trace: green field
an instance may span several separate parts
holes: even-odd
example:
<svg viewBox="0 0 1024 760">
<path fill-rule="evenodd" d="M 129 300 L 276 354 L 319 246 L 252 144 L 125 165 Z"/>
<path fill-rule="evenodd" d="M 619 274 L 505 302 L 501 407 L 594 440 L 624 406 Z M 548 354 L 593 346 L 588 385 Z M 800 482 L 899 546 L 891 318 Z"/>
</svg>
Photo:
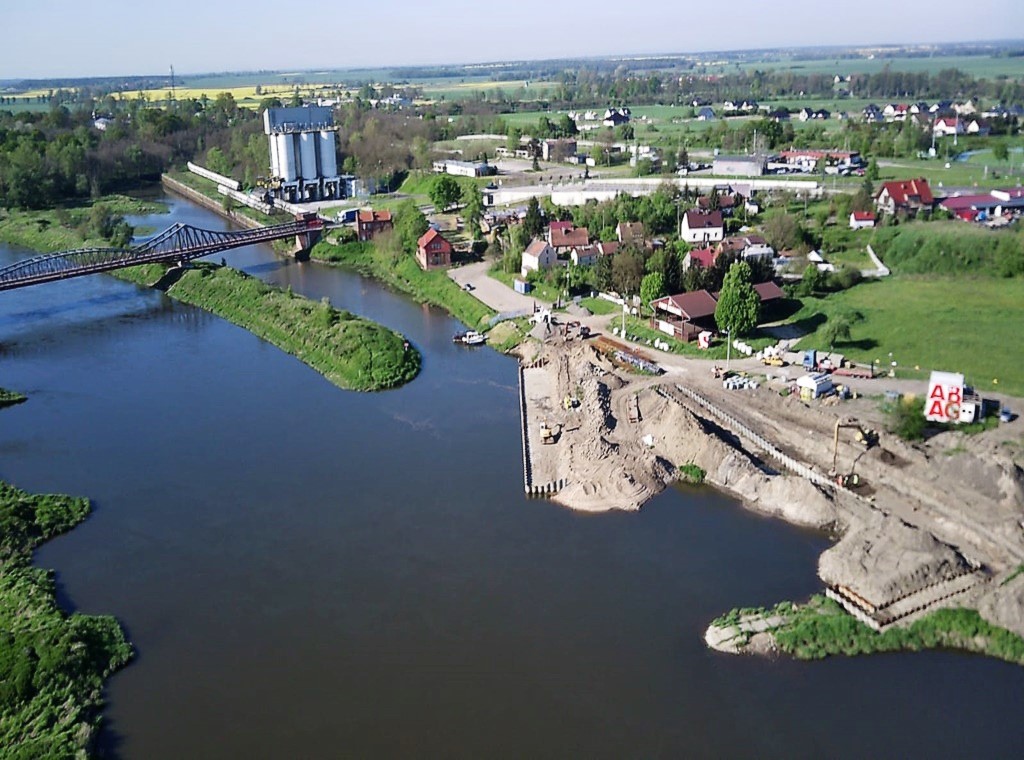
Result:
<svg viewBox="0 0 1024 760">
<path fill-rule="evenodd" d="M 800 341 L 798 348 L 827 348 L 818 335 L 829 315 L 856 311 L 863 315 L 863 320 L 852 325 L 852 341 L 836 343 L 835 349 L 857 361 L 888 365 L 890 352 L 901 376 L 924 377 L 932 370 L 963 372 L 968 383 L 983 391 L 999 391 L 1024 397 L 1024 365 L 1018 328 L 1024 323 L 1024 279 L 893 276 L 882 280 L 866 282 L 851 289 L 822 298 L 803 298 L 804 306 L 790 321 L 812 332 Z"/>
<path fill-rule="evenodd" d="M 992 79 L 1001 76 L 1017 79 L 1024 77 L 1024 58 L 980 56 L 931 56 L 911 57 L 905 56 L 877 57 L 802 59 L 794 58 L 786 60 L 751 60 L 740 63 L 724 63 L 697 67 L 697 71 L 702 74 L 734 72 L 738 70 L 752 71 L 757 70 L 779 72 L 839 74 L 845 76 L 853 74 L 878 74 L 887 67 L 893 72 L 923 72 L 936 73 L 942 70 L 954 68 L 976 77 Z"/>
</svg>

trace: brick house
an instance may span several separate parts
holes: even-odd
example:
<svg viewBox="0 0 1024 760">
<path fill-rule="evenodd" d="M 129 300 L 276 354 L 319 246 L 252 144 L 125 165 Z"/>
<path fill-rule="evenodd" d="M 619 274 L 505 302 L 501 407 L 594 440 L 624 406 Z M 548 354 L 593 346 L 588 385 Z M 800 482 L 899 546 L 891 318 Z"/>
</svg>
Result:
<svg viewBox="0 0 1024 760">
<path fill-rule="evenodd" d="M 418 239 L 416 258 L 422 269 L 426 270 L 444 267 L 451 265 L 452 245 L 446 240 L 442 234 L 435 229 L 431 228 L 422 236 Z"/>
<path fill-rule="evenodd" d="M 357 215 L 356 222 L 357 239 L 362 242 L 371 241 L 377 233 L 393 229 L 393 221 L 391 212 L 387 210 L 380 211 L 372 210 L 360 210 Z"/>
</svg>

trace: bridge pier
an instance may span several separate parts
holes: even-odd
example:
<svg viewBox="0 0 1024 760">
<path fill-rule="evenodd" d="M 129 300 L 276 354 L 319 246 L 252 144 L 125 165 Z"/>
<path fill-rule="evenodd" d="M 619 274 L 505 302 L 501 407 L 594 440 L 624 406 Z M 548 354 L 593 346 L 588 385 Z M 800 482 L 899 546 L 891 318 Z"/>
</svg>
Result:
<svg viewBox="0 0 1024 760">
<path fill-rule="evenodd" d="M 293 250 L 294 257 L 299 261 L 305 261 L 309 260 L 310 251 L 321 238 L 321 230 L 315 229 L 300 233 L 295 236 L 295 246 Z"/>
</svg>

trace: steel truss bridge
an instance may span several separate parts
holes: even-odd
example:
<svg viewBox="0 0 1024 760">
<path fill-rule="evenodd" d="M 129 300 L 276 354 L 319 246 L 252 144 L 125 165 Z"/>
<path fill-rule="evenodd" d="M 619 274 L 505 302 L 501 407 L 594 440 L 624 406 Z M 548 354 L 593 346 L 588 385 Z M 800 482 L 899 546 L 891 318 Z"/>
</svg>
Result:
<svg viewBox="0 0 1024 760">
<path fill-rule="evenodd" d="M 248 230 L 225 232 L 207 230 L 180 223 L 174 225 L 140 245 L 126 249 L 108 248 L 85 248 L 34 257 L 0 269 L 0 291 L 119 269 L 143 264 L 158 263 L 181 264 L 215 253 L 253 244 L 293 237 L 303 240 L 305 248 L 312 244 L 325 227 L 323 220 L 316 218 L 305 218 L 294 222 Z"/>
</svg>

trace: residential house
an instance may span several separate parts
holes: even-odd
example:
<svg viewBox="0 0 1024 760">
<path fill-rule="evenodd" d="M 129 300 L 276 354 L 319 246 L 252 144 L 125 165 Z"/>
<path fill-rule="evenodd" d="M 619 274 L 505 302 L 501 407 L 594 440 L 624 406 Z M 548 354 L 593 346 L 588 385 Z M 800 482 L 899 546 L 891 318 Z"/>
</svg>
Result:
<svg viewBox="0 0 1024 760">
<path fill-rule="evenodd" d="M 416 257 L 421 268 L 425 270 L 451 266 L 452 245 L 443 235 L 434 228 L 430 228 L 418 239 Z"/>
<path fill-rule="evenodd" d="M 572 248 L 569 259 L 573 264 L 579 266 L 589 266 L 595 264 L 598 258 L 602 255 L 600 250 L 597 245 L 587 245 L 589 246 L 576 247 Z"/>
<path fill-rule="evenodd" d="M 910 215 L 914 215 L 921 210 L 931 210 L 935 201 L 933 195 L 926 179 L 916 179 L 885 182 L 875 198 L 876 207 L 879 212 L 894 214 L 898 211 L 902 211 Z"/>
<path fill-rule="evenodd" d="M 696 119 L 699 121 L 710 121 L 715 120 L 716 116 L 714 110 L 709 106 L 704 106 L 698 109 Z"/>
<path fill-rule="evenodd" d="M 602 123 L 606 127 L 616 127 L 628 123 L 631 117 L 631 111 L 627 108 L 611 108 L 606 110 Z"/>
<path fill-rule="evenodd" d="M 358 240 L 362 242 L 371 241 L 376 234 L 393 229 L 393 221 L 391 212 L 387 210 L 380 211 L 368 209 L 359 211 L 356 217 L 356 230 Z"/>
<path fill-rule="evenodd" d="M 645 230 L 642 222 L 619 222 L 616 228 L 616 235 L 619 242 L 625 244 L 634 244 L 638 246 L 642 246 L 645 240 Z"/>
<path fill-rule="evenodd" d="M 831 116 L 830 112 L 825 109 L 817 109 L 803 108 L 798 113 L 798 117 L 801 122 L 805 122 L 811 120 L 828 120 Z"/>
<path fill-rule="evenodd" d="M 687 270 L 692 267 L 709 268 L 713 265 L 718 254 L 717 248 L 705 247 L 703 248 L 692 249 L 683 257 L 683 269 Z"/>
<path fill-rule="evenodd" d="M 964 123 L 957 117 L 940 117 L 935 120 L 933 127 L 933 132 L 936 137 L 941 137 L 957 135 L 964 135 Z"/>
<path fill-rule="evenodd" d="M 886 121 L 904 121 L 909 113 L 909 106 L 905 104 L 899 104 L 891 103 L 886 105 L 882 112 L 883 116 Z"/>
<path fill-rule="evenodd" d="M 705 329 L 715 329 L 714 314 L 717 303 L 717 294 L 709 293 L 706 289 L 658 298 L 651 304 L 654 314 L 650 322 L 650 326 L 679 340 L 692 341 Z M 778 285 L 770 281 L 753 286 L 762 304 L 769 303 L 784 298 L 784 293 Z"/>
<path fill-rule="evenodd" d="M 599 242 L 596 244 L 601 256 L 609 256 L 617 253 L 621 244 L 617 241 L 608 241 L 606 242 Z"/>
<path fill-rule="evenodd" d="M 731 255 L 740 256 L 746 259 L 754 259 L 759 258 L 772 259 L 776 256 L 774 248 L 760 235 L 748 235 L 744 236 L 732 236 L 724 239 L 715 247 L 716 254 L 715 259 L 723 255 Z"/>
<path fill-rule="evenodd" d="M 867 228 L 873 228 L 876 223 L 876 216 L 873 212 L 867 211 L 854 211 L 850 213 L 849 226 L 851 230 Z"/>
<path fill-rule="evenodd" d="M 530 271 L 541 271 L 552 267 L 557 261 L 557 255 L 554 249 L 546 240 L 534 239 L 525 250 L 522 255 L 521 275 L 525 278 Z"/>
<path fill-rule="evenodd" d="M 970 135 L 986 136 L 990 133 L 991 128 L 988 122 L 977 118 L 970 118 L 965 128 L 966 133 Z"/>
<path fill-rule="evenodd" d="M 575 228 L 570 223 L 568 227 L 550 225 L 548 235 L 548 242 L 559 256 L 567 256 L 574 247 L 586 247 L 589 243 L 589 232 L 587 228 Z"/>
<path fill-rule="evenodd" d="M 680 225 L 680 238 L 692 245 L 699 244 L 707 244 L 720 241 L 724 238 L 724 226 L 721 211 L 716 211 L 705 214 L 690 210 L 685 213 Z"/>
</svg>

